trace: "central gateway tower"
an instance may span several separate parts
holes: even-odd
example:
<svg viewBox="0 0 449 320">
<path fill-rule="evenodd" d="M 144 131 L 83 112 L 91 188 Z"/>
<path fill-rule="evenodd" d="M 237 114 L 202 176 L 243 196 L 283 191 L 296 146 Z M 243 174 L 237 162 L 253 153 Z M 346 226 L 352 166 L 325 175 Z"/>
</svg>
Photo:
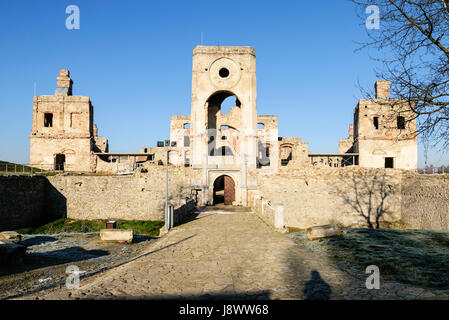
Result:
<svg viewBox="0 0 449 320">
<path fill-rule="evenodd" d="M 228 180 L 232 178 L 235 190 L 235 200 L 234 204 L 247 205 L 248 192 L 247 177 L 247 169 L 256 169 L 257 145 L 257 113 L 256 100 L 257 96 L 256 81 L 256 62 L 255 49 L 247 47 L 197 46 L 193 52 L 191 126 L 192 145 L 191 143 L 192 167 L 203 171 L 202 177 L 203 201 L 211 203 L 216 194 L 213 189 L 214 183 L 223 176 Z M 235 100 L 235 105 L 227 114 L 223 111 L 221 106 L 224 100 L 232 96 Z M 226 192 L 226 182 L 224 187 Z"/>
</svg>

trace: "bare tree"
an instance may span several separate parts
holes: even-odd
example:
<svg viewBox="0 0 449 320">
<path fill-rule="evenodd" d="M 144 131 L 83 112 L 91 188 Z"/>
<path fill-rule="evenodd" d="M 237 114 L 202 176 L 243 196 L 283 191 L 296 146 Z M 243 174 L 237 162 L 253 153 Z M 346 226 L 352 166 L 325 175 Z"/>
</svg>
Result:
<svg viewBox="0 0 449 320">
<path fill-rule="evenodd" d="M 391 88 L 392 94 L 406 104 L 413 113 L 418 125 L 417 133 L 423 138 L 434 145 L 442 145 L 444 149 L 449 146 L 449 4 L 449 0 L 351 0 L 356 6 L 358 14 L 364 27 L 368 16 L 366 12 L 368 6 L 375 5 L 380 9 L 380 29 L 367 29 L 368 41 L 360 43 L 360 49 L 371 48 L 377 52 L 371 57 L 381 63 L 375 75 L 379 78 L 391 80 Z"/>
</svg>

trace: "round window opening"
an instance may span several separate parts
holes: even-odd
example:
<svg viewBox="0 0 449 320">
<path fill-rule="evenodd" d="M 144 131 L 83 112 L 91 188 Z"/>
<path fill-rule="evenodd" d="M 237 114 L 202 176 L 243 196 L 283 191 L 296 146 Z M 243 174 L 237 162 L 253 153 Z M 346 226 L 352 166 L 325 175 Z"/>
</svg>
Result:
<svg viewBox="0 0 449 320">
<path fill-rule="evenodd" d="M 230 73 L 228 69 L 224 68 L 223 68 L 219 70 L 219 74 L 221 78 L 226 78 L 228 77 Z"/>
</svg>

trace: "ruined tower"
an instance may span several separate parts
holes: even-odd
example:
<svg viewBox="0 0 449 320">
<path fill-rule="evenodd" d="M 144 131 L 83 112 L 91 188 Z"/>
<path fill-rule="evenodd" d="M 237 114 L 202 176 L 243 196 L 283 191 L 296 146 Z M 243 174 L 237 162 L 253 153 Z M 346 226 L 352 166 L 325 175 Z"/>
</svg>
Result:
<svg viewBox="0 0 449 320">
<path fill-rule="evenodd" d="M 107 139 L 96 136 L 96 128 L 94 134 L 93 109 L 89 96 L 72 96 L 72 87 L 73 83 L 68 70 L 60 70 L 60 74 L 57 78 L 57 87 L 54 95 L 35 96 L 33 103 L 33 124 L 30 139 L 30 165 L 46 170 L 87 171 L 94 171 L 95 159 L 91 153 L 96 150 L 107 151 Z"/>
<path fill-rule="evenodd" d="M 192 162 L 194 167 L 204 167 L 214 160 L 208 147 L 210 137 L 215 137 L 226 126 L 240 132 L 238 150 L 231 150 L 237 158 L 242 159 L 247 156 L 248 166 L 255 167 L 257 117 L 256 100 L 257 96 L 256 85 L 256 63 L 255 50 L 249 47 L 233 47 L 197 46 L 193 52 L 191 126 L 193 135 L 192 148 L 193 157 Z M 230 110 L 229 114 L 222 114 L 221 103 L 230 96 L 234 96 L 236 101 L 235 107 Z"/>
<path fill-rule="evenodd" d="M 386 80 L 378 80 L 375 84 L 375 99 L 360 99 L 354 111 L 354 152 L 359 153 L 359 165 L 362 167 L 381 168 L 397 168 L 409 170 L 418 168 L 418 155 L 416 125 L 416 121 L 413 113 L 410 109 L 409 102 L 390 98 L 390 81 Z"/>
<path fill-rule="evenodd" d="M 247 187 L 246 182 L 246 168 L 256 168 L 257 109 L 256 104 L 257 95 L 256 82 L 256 62 L 255 49 L 247 47 L 197 46 L 193 52 L 192 88 L 191 121 L 191 144 L 192 164 L 193 168 L 203 169 L 203 185 L 207 192 L 208 186 L 212 185 L 217 176 L 223 175 L 231 177 L 235 184 L 237 198 L 244 199 Z M 222 102 L 229 97 L 234 97 L 235 105 L 227 114 L 222 112 Z"/>
</svg>

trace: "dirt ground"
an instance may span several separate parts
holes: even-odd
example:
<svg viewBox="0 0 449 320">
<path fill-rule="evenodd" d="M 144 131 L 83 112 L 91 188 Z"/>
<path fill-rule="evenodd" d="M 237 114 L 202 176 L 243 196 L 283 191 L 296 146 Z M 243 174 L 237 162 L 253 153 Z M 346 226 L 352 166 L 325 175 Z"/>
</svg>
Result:
<svg viewBox="0 0 449 320">
<path fill-rule="evenodd" d="M 133 244 L 107 243 L 100 241 L 98 233 L 66 233 L 54 235 L 24 235 L 21 243 L 27 246 L 27 251 L 23 263 L 19 266 L 0 266 L 0 299 L 20 298 L 21 296 L 51 288 L 64 287 L 67 276 L 66 268 L 71 265 L 77 266 L 80 271 L 80 278 L 88 277 L 120 265 L 137 256 L 157 238 L 135 234 Z"/>
</svg>

